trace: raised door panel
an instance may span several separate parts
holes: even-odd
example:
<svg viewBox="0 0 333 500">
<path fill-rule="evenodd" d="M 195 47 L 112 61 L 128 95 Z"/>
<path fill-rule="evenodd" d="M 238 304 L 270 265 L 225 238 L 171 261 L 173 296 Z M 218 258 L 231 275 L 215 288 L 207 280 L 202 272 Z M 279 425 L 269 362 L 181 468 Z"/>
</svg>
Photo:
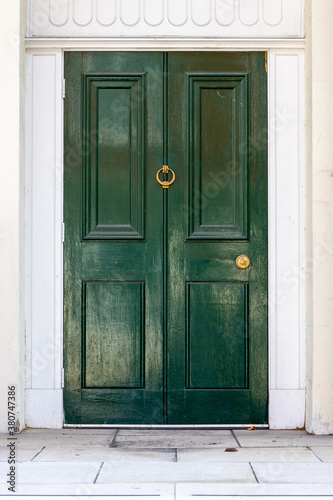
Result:
<svg viewBox="0 0 333 500">
<path fill-rule="evenodd" d="M 186 368 L 186 389 L 248 389 L 248 283 L 194 283 L 186 284 L 187 311 Z"/>
<path fill-rule="evenodd" d="M 189 191 L 188 238 L 193 239 L 247 239 L 247 180 L 248 112 L 248 75 L 230 75 L 213 73 L 213 74 L 188 75 L 188 120 L 189 156 L 188 175 Z"/>
<path fill-rule="evenodd" d="M 145 381 L 144 371 L 145 343 L 144 329 L 145 311 L 144 283 L 124 283 L 93 282 L 83 284 L 84 324 L 83 332 L 84 336 L 82 343 L 84 352 L 83 359 L 83 387 L 88 388 L 98 387 L 117 388 L 143 388 Z"/>
<path fill-rule="evenodd" d="M 84 192 L 84 215 L 85 239 L 142 239 L 144 235 L 144 151 L 145 137 L 144 128 L 145 112 L 144 75 L 84 75 L 84 87 L 85 103 L 84 114 L 85 182 L 83 186 Z"/>
</svg>

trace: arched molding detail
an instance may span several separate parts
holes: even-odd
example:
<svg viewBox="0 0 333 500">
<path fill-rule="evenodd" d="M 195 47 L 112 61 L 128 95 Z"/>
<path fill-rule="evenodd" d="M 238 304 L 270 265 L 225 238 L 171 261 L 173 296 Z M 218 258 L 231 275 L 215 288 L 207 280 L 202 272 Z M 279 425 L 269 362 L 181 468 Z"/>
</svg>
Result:
<svg viewBox="0 0 333 500">
<path fill-rule="evenodd" d="M 239 20 L 244 26 L 251 27 L 255 26 L 259 21 L 259 0 L 249 0 L 246 2 L 239 2 Z"/>
<path fill-rule="evenodd" d="M 121 37 L 136 38 L 201 38 L 242 39 L 260 39 L 271 38 L 292 39 L 304 37 L 303 20 L 304 0 L 232 0 L 29 0 L 28 38 L 117 38 Z"/>
<path fill-rule="evenodd" d="M 103 27 L 110 27 L 116 22 L 117 18 L 117 0 L 96 0 L 96 19 L 97 23 Z M 112 13 L 111 19 L 109 16 L 110 10 Z"/>
<path fill-rule="evenodd" d="M 144 0 L 143 10 L 143 17 L 144 21 L 148 26 L 152 27 L 156 27 L 162 24 L 164 20 L 165 16 L 165 0 Z M 160 9 L 161 13 L 161 16 L 159 20 L 154 22 L 148 20 L 149 18 L 149 12 L 151 12 L 152 8 L 155 10 L 156 15 L 156 11 Z M 157 9 L 156 5 L 158 5 Z"/>
<path fill-rule="evenodd" d="M 262 9 L 264 22 L 269 26 L 278 26 L 282 22 L 283 18 L 283 0 L 262 0 Z M 277 19 L 273 20 L 278 11 Z"/>
</svg>

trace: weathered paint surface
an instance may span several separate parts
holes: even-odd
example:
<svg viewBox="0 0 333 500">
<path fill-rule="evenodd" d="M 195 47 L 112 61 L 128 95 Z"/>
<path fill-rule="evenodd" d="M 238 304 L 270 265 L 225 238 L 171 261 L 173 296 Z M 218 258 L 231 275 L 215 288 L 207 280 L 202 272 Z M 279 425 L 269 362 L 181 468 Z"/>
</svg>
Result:
<svg viewBox="0 0 333 500">
<path fill-rule="evenodd" d="M 267 422 L 267 161 L 266 128 L 266 78 L 264 54 L 167 53 L 69 53 L 66 58 L 65 200 L 66 233 L 65 254 L 65 414 L 67 423 L 213 423 Z M 176 172 L 176 182 L 168 189 L 162 189 L 154 177 L 164 162 Z M 252 264 L 245 271 L 236 268 L 235 261 L 239 254 L 249 255 Z"/>
</svg>

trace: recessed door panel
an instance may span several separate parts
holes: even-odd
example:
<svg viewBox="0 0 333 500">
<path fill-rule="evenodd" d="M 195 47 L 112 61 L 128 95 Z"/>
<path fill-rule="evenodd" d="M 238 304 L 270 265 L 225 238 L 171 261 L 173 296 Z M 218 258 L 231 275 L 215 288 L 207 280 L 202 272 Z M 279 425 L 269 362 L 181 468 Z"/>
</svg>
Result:
<svg viewBox="0 0 333 500">
<path fill-rule="evenodd" d="M 187 315 L 187 337 L 186 341 L 187 377 L 186 389 L 248 389 L 248 383 L 248 283 L 195 283 L 186 283 Z"/>
<path fill-rule="evenodd" d="M 231 75 L 215 73 L 209 75 L 208 74 L 187 75 L 188 101 L 189 173 L 189 238 L 194 239 L 200 238 L 209 239 L 245 239 L 247 235 L 247 162 L 248 140 L 248 75 Z"/>
<path fill-rule="evenodd" d="M 144 361 L 145 351 L 144 321 L 145 315 L 144 283 L 106 282 L 83 283 L 84 321 L 84 335 L 83 342 L 84 354 L 83 358 L 84 366 L 84 387 L 89 388 L 97 387 L 116 388 L 143 388 L 145 382 L 144 375 L 145 365 Z"/>
<path fill-rule="evenodd" d="M 84 198 L 85 238 L 94 239 L 143 239 L 144 209 L 144 176 L 145 110 L 144 75 L 120 75 L 116 74 L 95 75 L 84 75 L 84 120 L 83 129 L 85 141 L 84 167 Z"/>
</svg>

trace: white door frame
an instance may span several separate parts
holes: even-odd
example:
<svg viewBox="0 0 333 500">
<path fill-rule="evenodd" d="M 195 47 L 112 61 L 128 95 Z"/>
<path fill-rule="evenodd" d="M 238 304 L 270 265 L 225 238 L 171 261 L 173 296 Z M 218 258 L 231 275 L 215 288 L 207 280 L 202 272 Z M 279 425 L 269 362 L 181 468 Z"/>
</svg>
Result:
<svg viewBox="0 0 333 500">
<path fill-rule="evenodd" d="M 265 50 L 268 54 L 268 97 L 269 183 L 268 187 L 269 209 L 269 427 L 275 429 L 303 428 L 305 415 L 305 228 L 304 159 L 304 41 L 300 40 L 185 40 L 147 40 L 37 39 L 27 41 L 27 115 L 27 141 L 26 252 L 27 314 L 26 347 L 27 378 L 26 383 L 26 423 L 27 427 L 61 428 L 63 423 L 62 378 L 63 304 L 62 230 L 63 212 L 63 59 L 65 50 L 149 50 L 164 51 L 181 50 L 232 51 Z"/>
</svg>

